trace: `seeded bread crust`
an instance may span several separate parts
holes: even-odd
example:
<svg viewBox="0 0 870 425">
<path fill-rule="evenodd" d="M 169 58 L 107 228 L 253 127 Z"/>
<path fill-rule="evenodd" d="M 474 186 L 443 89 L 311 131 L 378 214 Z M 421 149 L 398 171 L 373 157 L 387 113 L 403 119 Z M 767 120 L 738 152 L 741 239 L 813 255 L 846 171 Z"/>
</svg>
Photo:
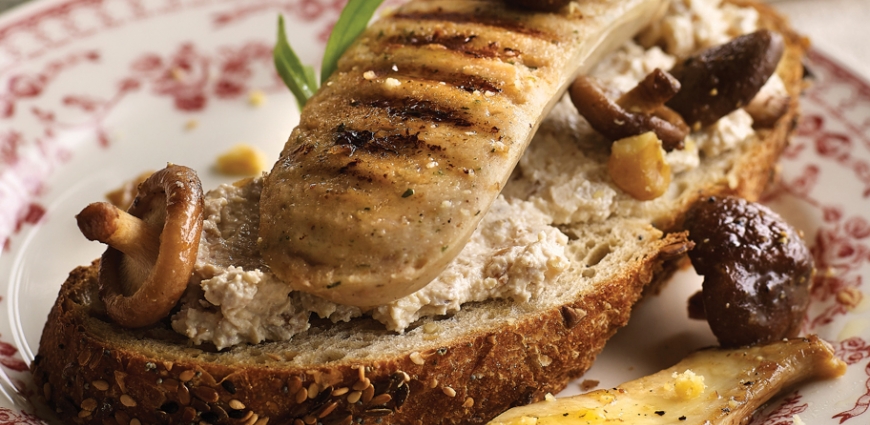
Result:
<svg viewBox="0 0 870 425">
<path fill-rule="evenodd" d="M 36 386 L 64 423 L 135 425 L 163 423 L 258 424 L 464 424 L 483 423 L 510 407 L 539 400 L 547 393 L 556 393 L 587 370 L 610 336 L 627 322 L 631 309 L 645 289 L 657 288 L 683 261 L 687 235 L 677 232 L 686 208 L 694 199 L 713 194 L 734 194 L 756 200 L 774 173 L 774 165 L 796 123 L 798 95 L 803 85 L 801 59 L 808 44 L 769 8 L 749 1 L 731 1 L 760 9 L 763 26 L 780 31 L 787 41 L 786 55 L 778 72 L 792 95 L 791 107 L 772 129 L 760 131 L 761 141 L 736 155 L 730 174 L 702 187 L 695 187 L 674 206 L 674 213 L 654 227 L 639 220 L 621 218 L 573 230 L 575 239 L 591 241 L 587 250 L 553 285 L 560 285 L 544 299 L 521 305 L 495 301 L 470 305 L 451 317 L 422 320 L 401 336 L 387 331 L 378 323 L 363 318 L 340 324 L 315 322 L 312 329 L 289 342 L 237 347 L 219 353 L 194 347 L 165 323 L 144 330 L 130 331 L 110 323 L 98 294 L 98 263 L 74 269 L 62 287 L 43 332 L 38 355 L 31 367 Z M 572 289 L 571 279 L 593 275 L 593 284 Z"/>
<path fill-rule="evenodd" d="M 425 325 L 405 335 L 418 341 L 409 349 L 381 353 L 377 358 L 345 359 L 319 364 L 294 359 L 301 349 L 293 344 L 272 343 L 220 353 L 206 353 L 189 347 L 187 342 L 161 328 L 130 333 L 107 322 L 97 296 L 97 264 L 74 270 L 50 314 L 33 372 L 37 383 L 63 418 L 79 423 L 151 423 L 189 423 L 201 420 L 213 424 L 270 423 L 312 423 L 313 418 L 325 424 L 371 423 L 378 417 L 385 423 L 482 423 L 511 406 L 538 400 L 548 392 L 558 392 L 567 381 L 587 370 L 609 336 L 627 322 L 631 308 L 669 250 L 682 248 L 685 236 L 676 233 L 657 241 L 622 274 L 572 303 L 534 315 L 518 315 L 518 319 L 495 328 L 446 331 L 451 337 L 426 338 Z M 372 338 L 405 339 L 377 330 L 377 323 L 356 322 L 331 327 L 316 337 L 302 335 L 300 344 L 353 337 L 354 332 L 370 333 Z M 503 305 L 496 312 L 510 312 L 510 306 Z"/>
</svg>

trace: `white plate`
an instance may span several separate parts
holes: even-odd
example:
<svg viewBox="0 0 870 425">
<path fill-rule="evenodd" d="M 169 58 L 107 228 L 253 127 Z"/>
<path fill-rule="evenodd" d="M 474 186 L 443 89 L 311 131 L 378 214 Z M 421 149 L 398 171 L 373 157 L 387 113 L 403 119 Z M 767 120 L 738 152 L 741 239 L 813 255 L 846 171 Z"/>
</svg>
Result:
<svg viewBox="0 0 870 425">
<path fill-rule="evenodd" d="M 29 400 L 34 391 L 26 369 L 34 356 L 46 315 L 67 272 L 100 256 L 101 246 L 82 239 L 72 218 L 79 209 L 137 173 L 173 162 L 197 168 L 206 188 L 231 180 L 211 171 L 215 155 L 242 141 L 257 146 L 274 159 L 298 119 L 296 104 L 272 71 L 271 55 L 277 12 L 285 14 L 292 42 L 306 63 L 319 63 L 323 43 L 343 1 L 335 0 L 42 0 L 0 16 L 0 247 L 0 425 L 37 423 Z M 863 281 L 870 271 L 870 86 L 816 50 L 808 59 L 817 80 L 803 100 L 804 116 L 797 136 L 782 160 L 782 182 L 774 187 L 766 201 L 806 234 L 819 267 L 811 312 L 805 329 L 831 341 L 850 366 L 846 377 L 796 388 L 757 417 L 755 425 L 788 425 L 796 413 L 808 424 L 869 423 L 870 391 L 870 304 L 862 295 Z M 690 351 L 715 342 L 705 324 L 686 319 L 685 299 L 699 287 L 699 278 L 687 272 L 679 274 L 662 295 L 647 300 L 638 308 L 630 325 L 615 337 L 585 379 L 598 380 L 603 388 L 670 365 Z M 266 93 L 266 102 L 257 108 L 247 101 L 254 90 Z M 578 392 L 579 382 L 570 385 L 565 394 Z"/>
</svg>

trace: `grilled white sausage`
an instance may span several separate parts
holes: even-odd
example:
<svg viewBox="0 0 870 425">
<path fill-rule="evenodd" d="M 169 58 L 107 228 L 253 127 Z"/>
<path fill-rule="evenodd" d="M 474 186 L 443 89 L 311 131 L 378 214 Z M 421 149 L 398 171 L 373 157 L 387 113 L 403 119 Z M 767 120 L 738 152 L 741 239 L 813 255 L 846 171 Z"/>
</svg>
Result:
<svg viewBox="0 0 870 425">
<path fill-rule="evenodd" d="M 503 1 L 465 0 L 413 1 L 372 25 L 342 57 L 337 71 L 308 103 L 265 184 L 261 200 L 260 250 L 273 272 L 297 290 L 310 292 L 335 302 L 366 307 L 386 303 L 417 290 L 434 278 L 460 251 L 482 217 L 497 196 L 541 122 L 571 80 L 662 13 L 668 0 L 580 0 L 558 13 L 531 13 L 507 7 Z"/>
</svg>

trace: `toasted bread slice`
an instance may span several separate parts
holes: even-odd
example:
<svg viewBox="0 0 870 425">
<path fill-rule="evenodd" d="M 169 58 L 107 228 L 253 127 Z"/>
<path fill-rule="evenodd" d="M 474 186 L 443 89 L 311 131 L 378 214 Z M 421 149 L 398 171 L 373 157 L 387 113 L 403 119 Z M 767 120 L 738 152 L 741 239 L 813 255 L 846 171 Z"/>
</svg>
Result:
<svg viewBox="0 0 870 425">
<path fill-rule="evenodd" d="M 758 139 L 712 158 L 704 158 L 699 168 L 674 178 L 681 190 L 674 197 L 649 204 L 657 210 L 655 224 L 646 217 L 616 216 L 594 223 L 570 223 L 563 228 L 571 237 L 572 263 L 540 296 L 528 302 L 490 301 L 468 305 L 452 316 L 421 319 L 403 334 L 388 331 L 370 318 L 336 324 L 312 320 L 312 328 L 288 341 L 239 346 L 219 352 L 194 346 L 164 323 L 147 329 L 127 330 L 110 322 L 98 294 L 98 263 L 74 270 L 64 284 L 45 326 L 38 354 L 32 365 L 33 378 L 48 402 L 66 423 L 115 424 L 187 423 L 238 424 L 430 424 L 483 423 L 512 406 L 539 400 L 547 393 L 556 393 L 588 369 L 610 336 L 627 322 L 631 309 L 651 283 L 663 280 L 679 261 L 686 246 L 686 235 L 677 231 L 688 206 L 702 195 L 733 194 L 756 200 L 774 173 L 774 165 L 795 125 L 803 71 L 801 60 L 807 43 L 768 7 L 741 0 L 733 3 L 750 4 L 761 12 L 761 25 L 784 35 L 788 48 L 777 72 L 792 96 L 788 111 L 770 129 L 758 130 Z"/>
</svg>

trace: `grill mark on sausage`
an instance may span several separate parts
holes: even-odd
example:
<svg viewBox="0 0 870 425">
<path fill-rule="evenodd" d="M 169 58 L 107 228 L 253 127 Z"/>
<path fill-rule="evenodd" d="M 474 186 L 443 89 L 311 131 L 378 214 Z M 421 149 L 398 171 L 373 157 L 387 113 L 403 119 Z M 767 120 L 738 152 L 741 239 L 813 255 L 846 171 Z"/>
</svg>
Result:
<svg viewBox="0 0 870 425">
<path fill-rule="evenodd" d="M 365 106 L 376 108 L 384 109 L 388 116 L 406 121 L 411 118 L 433 123 L 443 123 L 452 125 L 456 127 L 464 128 L 473 126 L 472 122 L 462 116 L 467 114 L 461 113 L 451 108 L 442 106 L 430 101 L 411 98 L 392 99 L 387 98 L 385 99 L 377 99 L 365 101 L 352 101 L 350 106 Z"/>
<path fill-rule="evenodd" d="M 498 59 L 504 61 L 514 60 L 521 55 L 521 50 L 510 48 L 502 48 L 500 44 L 496 41 L 491 42 L 485 46 L 477 46 L 473 42 L 477 37 L 477 35 L 444 35 L 437 31 L 432 34 L 423 34 L 407 33 L 390 37 L 386 42 L 387 44 L 419 47 L 433 45 L 441 46 L 450 51 L 460 53 L 475 58 Z"/>
<path fill-rule="evenodd" d="M 415 69 L 406 66 L 401 68 L 402 74 L 397 74 L 389 68 L 383 68 L 372 70 L 378 78 L 388 77 L 399 78 L 409 78 L 419 82 L 427 82 L 433 85 L 443 83 L 470 93 L 479 92 L 487 92 L 502 93 L 503 89 L 499 85 L 479 76 L 456 73 L 443 73 L 428 67 L 422 67 Z"/>
<path fill-rule="evenodd" d="M 352 107 L 364 107 L 381 109 L 386 116 L 404 121 L 413 120 L 422 122 L 427 128 L 429 124 L 445 124 L 452 127 L 457 131 L 462 132 L 475 131 L 481 133 L 488 133 L 498 137 L 501 141 L 500 129 L 488 122 L 476 122 L 468 119 L 468 113 L 433 101 L 417 99 L 417 98 L 407 97 L 403 98 L 386 98 L 353 100 L 349 102 Z M 446 148 L 435 144 L 423 143 L 431 152 L 440 152 Z"/>
<path fill-rule="evenodd" d="M 417 133 L 412 134 L 407 131 L 403 134 L 392 134 L 384 136 L 379 136 L 369 130 L 359 130 L 351 129 L 341 123 L 335 131 L 335 147 L 341 150 L 348 150 L 351 156 L 356 152 L 360 151 L 372 154 L 391 154 L 396 155 L 420 149 L 425 144 L 419 138 Z"/>
<path fill-rule="evenodd" d="M 442 75 L 441 81 L 467 92 L 472 93 L 477 91 L 484 92 L 492 92 L 499 93 L 503 92 L 502 88 L 478 76 L 470 75 L 466 75 L 458 73 L 451 73 L 446 75 Z"/>
<path fill-rule="evenodd" d="M 454 12 L 445 12 L 440 9 L 430 12 L 421 12 L 397 13 L 394 17 L 398 19 L 404 19 L 418 21 L 439 21 L 460 24 L 477 24 L 486 26 L 499 28 L 508 31 L 530 36 L 536 38 L 550 40 L 556 39 L 554 35 L 539 29 L 526 27 L 522 22 L 501 17 L 487 15 L 473 14 L 469 14 Z"/>
</svg>

